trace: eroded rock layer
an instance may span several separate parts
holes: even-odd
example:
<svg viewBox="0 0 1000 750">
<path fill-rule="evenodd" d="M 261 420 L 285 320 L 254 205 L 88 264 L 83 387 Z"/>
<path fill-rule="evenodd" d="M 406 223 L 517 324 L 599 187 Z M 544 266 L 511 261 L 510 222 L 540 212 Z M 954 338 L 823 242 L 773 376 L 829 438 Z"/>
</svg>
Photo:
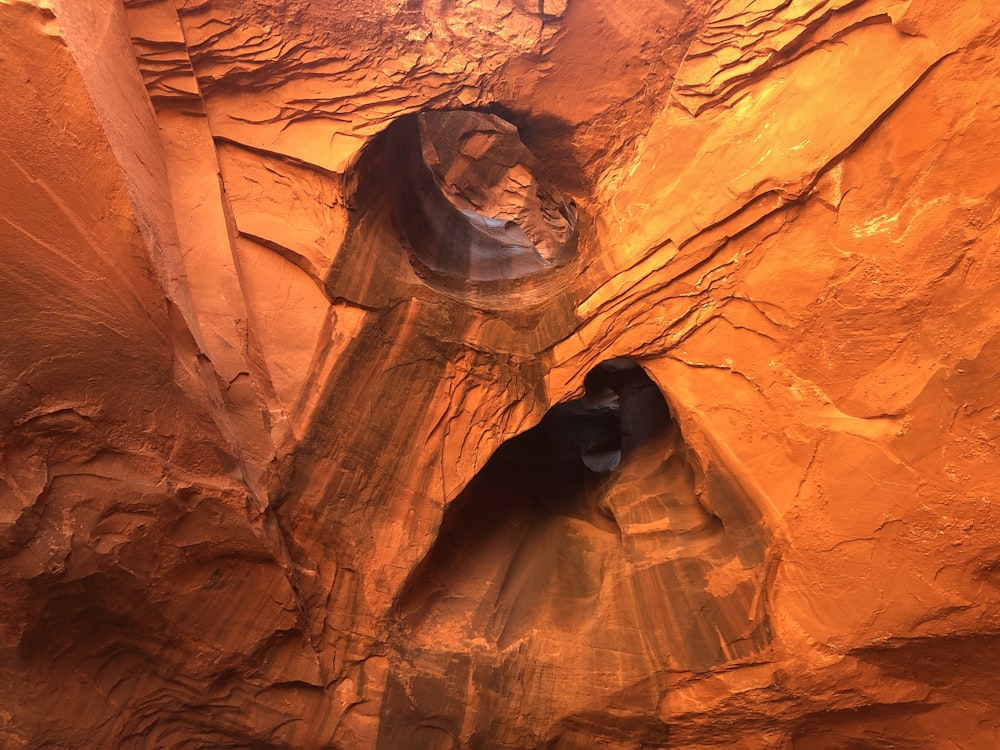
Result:
<svg viewBox="0 0 1000 750">
<path fill-rule="evenodd" d="M 0 746 L 14 748 L 670 748 L 994 747 L 1000 744 L 1000 546 L 997 541 L 1000 333 L 996 252 L 1000 223 L 1000 10 L 989 0 L 805 0 L 798 2 L 679 0 L 436 3 L 339 0 L 115 0 L 0 0 L 0 65 L 6 101 L 0 129 L 0 366 Z"/>
</svg>

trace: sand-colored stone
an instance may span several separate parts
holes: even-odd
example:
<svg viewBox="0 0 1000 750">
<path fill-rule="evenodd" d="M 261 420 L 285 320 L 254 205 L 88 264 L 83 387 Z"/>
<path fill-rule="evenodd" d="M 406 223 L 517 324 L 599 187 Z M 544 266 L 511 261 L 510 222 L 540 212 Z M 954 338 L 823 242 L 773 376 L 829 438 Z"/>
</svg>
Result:
<svg viewBox="0 0 1000 750">
<path fill-rule="evenodd" d="M 1000 316 L 996 248 L 1000 242 L 1000 9 L 987 0 L 423 2 L 395 0 L 114 0 L 0 0 L 0 322 L 0 748 L 34 748 L 702 748 L 995 747 L 1000 745 L 1000 486 Z M 458 215 L 534 263 L 493 272 Z M 420 146 L 421 111 L 465 109 L 484 113 L 430 118 L 467 123 L 436 141 L 451 161 Z"/>
</svg>

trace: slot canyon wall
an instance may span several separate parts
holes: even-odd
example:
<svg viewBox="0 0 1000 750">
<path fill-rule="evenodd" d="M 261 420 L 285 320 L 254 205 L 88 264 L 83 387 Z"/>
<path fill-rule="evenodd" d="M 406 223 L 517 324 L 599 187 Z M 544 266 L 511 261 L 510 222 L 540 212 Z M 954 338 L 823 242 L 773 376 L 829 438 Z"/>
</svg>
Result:
<svg viewBox="0 0 1000 750">
<path fill-rule="evenodd" d="M 462 749 L 1000 747 L 1000 468 L 1000 262 L 1000 7 L 992 0 L 119 0 L 0 0 L 0 270 L 0 748 Z"/>
</svg>

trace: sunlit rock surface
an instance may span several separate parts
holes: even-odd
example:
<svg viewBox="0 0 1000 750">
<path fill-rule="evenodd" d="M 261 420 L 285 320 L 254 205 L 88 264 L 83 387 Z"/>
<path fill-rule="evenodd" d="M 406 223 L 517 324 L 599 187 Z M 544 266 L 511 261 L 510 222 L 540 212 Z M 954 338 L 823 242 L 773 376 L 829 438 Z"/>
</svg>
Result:
<svg viewBox="0 0 1000 750">
<path fill-rule="evenodd" d="M 990 0 L 415 2 L 304 0 L 0 0 L 0 57 L 5 105 L 0 116 L 0 366 L 0 748 L 702 748 L 997 747 L 1000 742 L 1000 556 L 997 440 L 1000 436 L 1000 236 L 1000 7 Z"/>
</svg>

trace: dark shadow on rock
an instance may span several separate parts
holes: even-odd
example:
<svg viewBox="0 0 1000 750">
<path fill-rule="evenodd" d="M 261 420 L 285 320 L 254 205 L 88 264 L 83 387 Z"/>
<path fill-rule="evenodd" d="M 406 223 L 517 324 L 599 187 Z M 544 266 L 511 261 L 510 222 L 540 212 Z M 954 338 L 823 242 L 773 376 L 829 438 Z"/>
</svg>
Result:
<svg viewBox="0 0 1000 750">
<path fill-rule="evenodd" d="M 771 640 L 765 607 L 766 551 L 770 538 L 754 505 L 721 463 L 701 460 L 686 443 L 661 391 L 638 364 L 628 359 L 607 360 L 588 374 L 583 398 L 554 406 L 536 427 L 502 445 L 446 511 L 435 544 L 404 585 L 397 600 L 393 641 L 398 667 L 384 698 L 380 750 L 402 748 L 391 716 L 403 717 L 413 727 L 431 715 L 441 718 L 443 694 L 462 715 L 447 714 L 452 726 L 463 728 L 453 741 L 483 748 L 562 747 L 583 747 L 581 737 L 605 720 L 608 743 L 626 742 L 641 726 L 664 738 L 667 729 L 651 714 L 662 695 L 663 681 L 649 679 L 650 674 L 670 670 L 700 671 L 759 652 Z M 580 703 L 551 726 L 523 727 L 511 737 L 503 729 L 514 716 L 540 714 L 574 704 L 557 691 L 561 679 L 573 684 Z M 456 658 L 471 659 L 471 669 L 451 670 Z M 603 701 L 609 710 L 590 712 Z"/>
</svg>

